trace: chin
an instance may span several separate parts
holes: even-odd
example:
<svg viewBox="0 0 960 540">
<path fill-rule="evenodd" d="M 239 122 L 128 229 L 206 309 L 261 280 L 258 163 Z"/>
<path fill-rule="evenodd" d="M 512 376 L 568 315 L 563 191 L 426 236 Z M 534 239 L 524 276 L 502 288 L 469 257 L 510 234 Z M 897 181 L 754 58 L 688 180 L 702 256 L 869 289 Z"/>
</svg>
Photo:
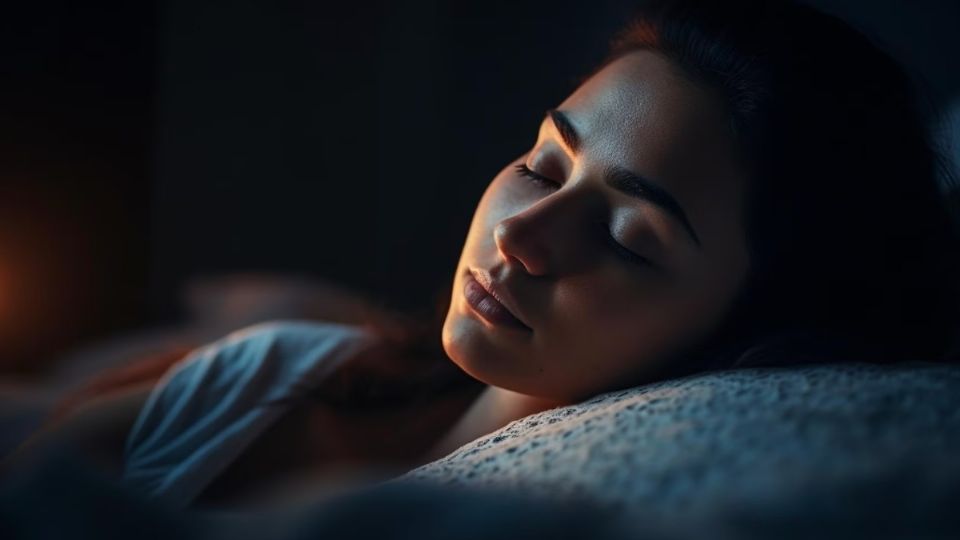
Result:
<svg viewBox="0 0 960 540">
<path fill-rule="evenodd" d="M 483 330 L 483 325 L 468 316 L 451 311 L 444 323 L 442 334 L 442 345 L 447 356 L 464 372 L 471 377 L 485 384 L 520 393 L 543 398 L 551 398 L 555 396 L 545 395 L 548 386 L 541 373 L 531 362 L 530 354 L 511 350 L 505 350 L 505 345 L 492 340 Z"/>
<path fill-rule="evenodd" d="M 477 349 L 485 349 L 477 343 L 479 337 L 468 326 L 469 321 L 464 320 L 464 316 L 454 312 L 455 308 L 451 307 L 442 329 L 442 346 L 447 356 L 462 370 L 470 376 L 486 384 L 490 384 L 483 375 L 484 370 L 480 358 L 484 355 Z"/>
</svg>

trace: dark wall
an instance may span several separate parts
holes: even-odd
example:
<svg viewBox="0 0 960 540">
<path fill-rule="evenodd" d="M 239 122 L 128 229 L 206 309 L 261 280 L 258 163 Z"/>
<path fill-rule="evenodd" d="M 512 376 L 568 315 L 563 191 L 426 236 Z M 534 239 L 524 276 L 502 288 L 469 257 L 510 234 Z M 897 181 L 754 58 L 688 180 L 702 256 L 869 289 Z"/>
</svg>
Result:
<svg viewBox="0 0 960 540">
<path fill-rule="evenodd" d="M 151 2 L 40 0 L 4 5 L 0 17 L 0 369 L 28 371 L 42 360 L 82 341 L 142 323 L 147 306 L 144 300 L 149 252 L 147 226 L 153 131 L 155 16 Z"/>
<path fill-rule="evenodd" d="M 614 2 L 595 2 L 570 12 L 548 9 L 545 2 L 363 2 L 338 4 L 295 2 L 198 3 L 176 0 L 165 3 L 154 246 L 155 290 L 163 300 L 186 275 L 244 268 L 310 272 L 372 292 L 396 305 L 411 308 L 427 306 L 452 273 L 473 207 L 489 179 L 510 159 L 531 143 L 544 110 L 560 101 L 585 71 L 604 54 L 606 37 L 622 16 Z"/>
</svg>

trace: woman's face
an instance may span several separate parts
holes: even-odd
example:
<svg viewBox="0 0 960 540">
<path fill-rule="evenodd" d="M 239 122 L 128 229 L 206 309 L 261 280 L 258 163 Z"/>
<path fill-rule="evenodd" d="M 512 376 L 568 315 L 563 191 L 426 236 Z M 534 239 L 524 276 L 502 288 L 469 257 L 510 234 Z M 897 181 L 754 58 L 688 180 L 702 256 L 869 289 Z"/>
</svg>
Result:
<svg viewBox="0 0 960 540">
<path fill-rule="evenodd" d="M 749 263 L 741 214 L 746 178 L 738 163 L 734 140 L 721 104 L 711 92 L 690 82 L 667 59 L 651 51 L 636 51 L 619 58 L 594 75 L 542 121 L 534 148 L 505 167 L 490 183 L 475 212 L 455 275 L 452 299 L 441 336 L 446 353 L 464 370 L 482 382 L 517 392 L 560 401 L 574 401 L 655 378 L 657 370 L 700 341 L 726 315 L 747 273 Z"/>
</svg>

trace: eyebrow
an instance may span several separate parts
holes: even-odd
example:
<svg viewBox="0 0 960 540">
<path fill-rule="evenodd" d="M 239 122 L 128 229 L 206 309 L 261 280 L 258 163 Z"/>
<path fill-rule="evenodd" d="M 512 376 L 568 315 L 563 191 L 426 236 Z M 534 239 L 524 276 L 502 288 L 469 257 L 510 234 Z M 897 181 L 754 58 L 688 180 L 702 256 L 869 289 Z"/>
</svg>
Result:
<svg viewBox="0 0 960 540">
<path fill-rule="evenodd" d="M 672 195 L 662 187 L 638 174 L 617 166 L 609 166 L 604 173 L 605 183 L 618 191 L 632 197 L 649 202 L 659 207 L 674 217 L 685 229 L 695 244 L 700 248 L 701 242 L 682 207 Z M 581 146 L 581 138 L 565 114 L 555 109 L 548 109 L 545 115 L 552 121 L 566 146 L 574 153 L 579 153 Z"/>
<path fill-rule="evenodd" d="M 545 115 L 550 118 L 560 134 L 562 139 L 567 147 L 574 153 L 578 153 L 580 149 L 581 144 L 579 135 L 565 114 L 555 109 L 548 109 Z"/>
</svg>

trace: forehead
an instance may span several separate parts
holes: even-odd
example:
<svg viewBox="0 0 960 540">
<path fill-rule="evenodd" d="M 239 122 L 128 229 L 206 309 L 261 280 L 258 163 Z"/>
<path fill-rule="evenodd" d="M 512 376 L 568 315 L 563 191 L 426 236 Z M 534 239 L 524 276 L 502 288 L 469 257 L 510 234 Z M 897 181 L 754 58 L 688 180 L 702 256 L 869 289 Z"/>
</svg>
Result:
<svg viewBox="0 0 960 540">
<path fill-rule="evenodd" d="M 565 112 L 582 139 L 582 146 L 578 159 L 598 166 L 617 165 L 649 178 L 669 191 L 682 205 L 707 246 L 711 243 L 707 237 L 723 234 L 731 238 L 719 239 L 729 243 L 740 231 L 740 214 L 745 186 L 745 177 L 738 161 L 735 141 L 722 102 L 711 90 L 692 81 L 666 58 L 652 51 L 634 51 L 610 63 L 583 84 L 557 108 Z"/>
</svg>

